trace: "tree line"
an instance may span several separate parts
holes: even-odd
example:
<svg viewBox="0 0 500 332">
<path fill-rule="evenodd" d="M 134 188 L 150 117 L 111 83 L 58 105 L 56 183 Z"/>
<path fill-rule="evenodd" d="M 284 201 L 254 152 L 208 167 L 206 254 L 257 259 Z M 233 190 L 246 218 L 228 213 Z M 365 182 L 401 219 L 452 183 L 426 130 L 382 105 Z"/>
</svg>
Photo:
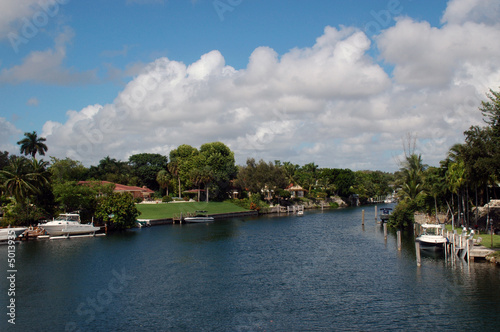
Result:
<svg viewBox="0 0 500 332">
<path fill-rule="evenodd" d="M 393 174 L 376 171 L 352 171 L 348 169 L 319 168 L 314 162 L 301 166 L 288 162 L 275 161 L 271 162 L 259 161 L 249 158 L 245 165 L 236 166 L 233 152 L 222 142 L 205 143 L 198 149 L 189 145 L 182 145 L 171 151 L 168 156 L 152 153 L 133 154 L 126 162 L 107 156 L 94 166 L 86 167 L 79 161 L 68 158 L 62 159 L 51 157 L 49 161 L 37 159 L 36 155 L 44 156 L 48 149 L 43 138 L 34 132 L 25 134 L 25 138 L 18 142 L 22 156 L 11 155 L 7 152 L 0 152 L 0 204 L 3 214 L 3 224 L 27 225 L 36 223 L 41 219 L 47 219 L 60 212 L 79 210 L 84 220 L 96 215 L 107 216 L 98 208 L 111 205 L 106 200 L 113 198 L 113 185 L 106 185 L 103 181 L 132 186 L 145 187 L 155 191 L 154 197 L 169 201 L 175 199 L 186 199 L 223 201 L 234 197 L 234 191 L 239 193 L 235 202 L 253 196 L 254 202 L 282 202 L 291 196 L 285 189 L 292 184 L 301 186 L 307 190 L 306 199 L 324 199 L 331 196 L 339 196 L 345 199 L 356 193 L 363 202 L 371 197 L 390 194 L 393 189 Z M 91 181 L 93 185 L 78 185 L 78 181 Z M 123 198 L 123 204 L 128 204 L 130 198 Z"/>
</svg>

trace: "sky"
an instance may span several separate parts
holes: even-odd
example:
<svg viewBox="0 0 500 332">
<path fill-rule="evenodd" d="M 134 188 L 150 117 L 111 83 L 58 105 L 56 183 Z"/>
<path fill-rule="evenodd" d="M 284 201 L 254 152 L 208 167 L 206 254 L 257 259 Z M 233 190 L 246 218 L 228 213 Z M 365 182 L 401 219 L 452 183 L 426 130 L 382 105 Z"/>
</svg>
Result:
<svg viewBox="0 0 500 332">
<path fill-rule="evenodd" d="M 490 88 L 498 92 L 500 84 L 500 1 L 494 0 L 218 0 L 2 0 L 0 4 L 0 150 L 19 155 L 18 142 L 25 132 L 35 131 L 47 140 L 47 157 L 79 159 L 85 166 L 95 165 L 106 156 L 124 161 L 136 153 L 159 153 L 165 155 L 183 143 L 199 148 L 204 143 L 222 141 L 234 152 L 237 164 L 244 165 L 247 158 L 288 161 L 301 165 L 313 162 L 321 167 L 394 171 L 398 169 L 406 136 L 416 137 L 417 149 L 426 164 L 437 166 L 452 145 L 464 141 L 463 132 L 473 125 L 484 125 L 479 108 Z"/>
</svg>

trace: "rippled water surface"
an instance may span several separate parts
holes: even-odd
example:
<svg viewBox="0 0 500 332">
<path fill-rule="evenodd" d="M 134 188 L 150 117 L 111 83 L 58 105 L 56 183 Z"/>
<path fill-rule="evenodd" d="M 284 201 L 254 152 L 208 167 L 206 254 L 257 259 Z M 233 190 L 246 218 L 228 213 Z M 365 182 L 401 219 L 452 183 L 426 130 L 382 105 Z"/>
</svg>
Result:
<svg viewBox="0 0 500 332">
<path fill-rule="evenodd" d="M 424 257 L 421 268 L 416 267 L 413 239 L 405 234 L 402 251 L 397 251 L 395 235 L 390 232 L 387 240 L 368 212 L 364 229 L 361 225 L 361 208 L 334 211 L 306 212 L 305 216 L 238 218 L 220 221 L 211 224 L 169 225 L 136 230 L 104 237 L 22 243 L 16 246 L 16 326 L 8 324 L 5 308 L 0 324 L 0 330 L 81 331 L 128 331 L 149 330 L 166 331 L 321 331 L 344 330 L 352 331 L 409 330 L 461 330 L 488 331 L 499 330 L 496 318 L 500 312 L 500 269 L 485 263 L 468 264 L 446 261 L 439 257 Z M 0 246 L 2 273 L 7 276 L 7 246 Z M 2 307 L 6 308 L 9 300 L 7 282 L 2 282 Z"/>
</svg>

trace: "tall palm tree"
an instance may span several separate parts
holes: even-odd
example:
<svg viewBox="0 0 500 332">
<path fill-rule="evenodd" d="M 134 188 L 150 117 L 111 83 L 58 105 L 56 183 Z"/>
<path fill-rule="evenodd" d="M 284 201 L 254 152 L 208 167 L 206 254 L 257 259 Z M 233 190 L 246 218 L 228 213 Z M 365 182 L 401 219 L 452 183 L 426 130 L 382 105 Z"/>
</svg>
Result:
<svg viewBox="0 0 500 332">
<path fill-rule="evenodd" d="M 37 152 L 41 155 L 45 155 L 45 153 L 48 149 L 44 142 L 47 140 L 42 137 L 38 137 L 36 131 L 31 132 L 33 133 L 26 132 L 24 135 L 26 137 L 16 143 L 20 146 L 20 152 L 26 155 L 31 155 L 34 159 Z"/>
<path fill-rule="evenodd" d="M 178 181 L 178 196 L 180 199 L 181 195 L 181 187 L 180 174 L 180 170 L 179 163 L 175 160 L 171 160 L 171 162 L 167 165 L 169 171 L 172 175 L 177 177 Z"/>
</svg>

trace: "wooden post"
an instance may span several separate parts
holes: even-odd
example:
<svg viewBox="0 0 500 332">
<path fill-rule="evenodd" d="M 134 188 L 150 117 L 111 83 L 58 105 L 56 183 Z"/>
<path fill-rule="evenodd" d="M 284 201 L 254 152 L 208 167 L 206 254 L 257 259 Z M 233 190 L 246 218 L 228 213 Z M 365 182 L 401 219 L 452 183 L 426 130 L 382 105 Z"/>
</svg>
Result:
<svg viewBox="0 0 500 332">
<path fill-rule="evenodd" d="M 377 222 L 377 205 L 375 205 L 375 222 Z"/>
<path fill-rule="evenodd" d="M 397 245 L 398 251 L 401 251 L 402 249 L 402 245 L 401 232 L 399 229 L 397 232 Z"/>
<path fill-rule="evenodd" d="M 383 223 L 384 235 L 384 239 L 387 240 L 387 223 Z"/>
<path fill-rule="evenodd" d="M 421 266 L 420 243 L 419 241 L 416 241 L 415 244 L 416 255 L 417 265 L 419 267 Z"/>
<path fill-rule="evenodd" d="M 363 208 L 362 213 L 362 224 L 364 227 L 365 215 L 365 211 Z"/>
<path fill-rule="evenodd" d="M 183 216 L 181 211 L 180 215 L 179 224 L 182 224 Z"/>
</svg>

